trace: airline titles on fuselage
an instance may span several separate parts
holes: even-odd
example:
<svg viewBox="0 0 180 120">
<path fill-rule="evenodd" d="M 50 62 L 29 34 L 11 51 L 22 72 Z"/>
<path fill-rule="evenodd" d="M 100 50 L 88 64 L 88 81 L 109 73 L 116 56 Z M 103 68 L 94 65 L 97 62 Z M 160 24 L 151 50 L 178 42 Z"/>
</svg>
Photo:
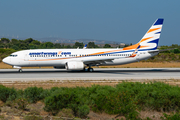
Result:
<svg viewBox="0 0 180 120">
<path fill-rule="evenodd" d="M 28 54 L 31 55 L 54 55 L 52 56 L 57 55 L 70 55 L 72 53 L 70 52 L 32 52 Z"/>
</svg>

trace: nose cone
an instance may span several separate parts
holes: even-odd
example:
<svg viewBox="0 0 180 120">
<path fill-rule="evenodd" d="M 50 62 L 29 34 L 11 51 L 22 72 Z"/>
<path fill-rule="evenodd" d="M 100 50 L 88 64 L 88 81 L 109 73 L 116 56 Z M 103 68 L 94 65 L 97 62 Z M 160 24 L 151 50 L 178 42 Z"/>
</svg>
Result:
<svg viewBox="0 0 180 120">
<path fill-rule="evenodd" d="M 7 64 L 10 62 L 8 58 L 9 57 L 7 57 L 2 60 L 2 61 Z"/>
</svg>

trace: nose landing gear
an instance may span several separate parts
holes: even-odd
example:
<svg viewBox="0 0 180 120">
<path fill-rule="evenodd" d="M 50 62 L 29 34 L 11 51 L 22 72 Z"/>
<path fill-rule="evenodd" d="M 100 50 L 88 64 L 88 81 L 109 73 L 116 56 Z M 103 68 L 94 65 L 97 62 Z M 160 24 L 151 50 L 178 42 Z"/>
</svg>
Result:
<svg viewBox="0 0 180 120">
<path fill-rule="evenodd" d="M 19 69 L 18 72 L 21 72 L 19 73 L 23 72 L 20 66 L 13 66 L 13 68 Z"/>
</svg>

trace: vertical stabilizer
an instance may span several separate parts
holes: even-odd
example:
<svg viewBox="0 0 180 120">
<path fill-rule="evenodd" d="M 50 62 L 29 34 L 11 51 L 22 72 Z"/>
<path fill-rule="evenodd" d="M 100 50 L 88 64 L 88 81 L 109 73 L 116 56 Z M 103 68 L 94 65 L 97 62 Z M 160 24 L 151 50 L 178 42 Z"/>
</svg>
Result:
<svg viewBox="0 0 180 120">
<path fill-rule="evenodd" d="M 138 51 L 154 50 L 157 49 L 158 44 L 161 32 L 164 19 L 160 18 L 158 19 L 157 19 L 147 32 L 143 37 L 137 44 L 123 48 L 123 50 L 131 50 L 135 49 L 134 50 L 140 45 L 140 47 Z"/>
<path fill-rule="evenodd" d="M 157 49 L 158 44 L 161 32 L 164 19 L 160 18 L 158 19 L 157 19 L 147 32 L 143 37 L 138 44 L 141 45 L 141 49 L 146 49 L 153 50 Z"/>
</svg>

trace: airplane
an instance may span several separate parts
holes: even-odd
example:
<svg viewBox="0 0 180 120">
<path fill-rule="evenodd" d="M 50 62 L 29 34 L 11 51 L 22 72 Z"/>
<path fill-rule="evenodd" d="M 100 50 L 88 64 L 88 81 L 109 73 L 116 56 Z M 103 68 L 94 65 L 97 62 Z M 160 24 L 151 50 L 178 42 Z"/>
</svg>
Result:
<svg viewBox="0 0 180 120">
<path fill-rule="evenodd" d="M 136 44 L 124 48 L 98 49 L 44 49 L 22 50 L 11 54 L 11 55 L 7 57 L 2 60 L 4 63 L 11 65 L 14 69 L 15 68 L 19 69 L 19 72 L 23 72 L 21 67 L 37 67 L 48 66 L 52 66 L 56 69 L 78 70 L 88 71 L 91 72 L 95 70 L 91 67 L 94 66 L 119 65 L 126 64 L 143 60 L 147 59 L 156 55 L 160 52 L 157 48 L 161 32 L 164 19 L 160 18 L 153 23 L 153 24 L 140 41 Z"/>
</svg>

